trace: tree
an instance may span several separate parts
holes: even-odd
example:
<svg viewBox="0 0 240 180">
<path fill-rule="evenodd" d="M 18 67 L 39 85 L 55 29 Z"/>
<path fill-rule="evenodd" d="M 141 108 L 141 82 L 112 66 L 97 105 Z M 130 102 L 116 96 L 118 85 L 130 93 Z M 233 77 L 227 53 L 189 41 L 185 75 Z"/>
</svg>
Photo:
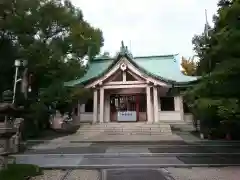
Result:
<svg viewBox="0 0 240 180">
<path fill-rule="evenodd" d="M 66 97 L 73 98 L 72 94 L 75 90 L 71 92 L 68 96 L 60 96 L 65 92 L 70 92 L 63 86 L 63 82 L 81 77 L 85 71 L 82 59 L 87 55 L 94 56 L 99 53 L 103 43 L 103 37 L 100 29 L 92 27 L 84 18 L 81 10 L 73 6 L 69 0 L 2 0 L 0 4 L 0 52 L 1 56 L 0 61 L 1 68 L 0 77 L 1 84 L 0 88 L 0 92 L 8 89 L 12 89 L 13 84 L 14 70 L 13 63 L 15 59 L 24 59 L 28 61 L 28 73 L 25 73 L 33 90 L 30 94 L 31 100 L 28 105 L 35 108 L 57 99 L 60 102 L 64 102 Z M 56 92 L 53 97 L 47 96 L 52 92 Z M 68 102 L 73 102 L 73 99 L 68 99 Z M 40 105 L 34 105 L 40 103 Z"/>
<path fill-rule="evenodd" d="M 98 29 L 94 28 L 84 20 L 81 10 L 76 8 L 67 0 L 63 2 L 59 0 L 22 0 L 18 1 L 12 0 L 5 0 L 1 5 L 1 9 L 3 9 L 0 20 L 1 32 L 0 30 L 1 39 L 1 43 L 5 38 L 14 44 L 15 50 L 12 54 L 16 54 L 14 58 L 28 59 L 28 68 L 34 75 L 36 89 L 48 87 L 51 84 L 57 80 L 68 80 L 76 77 L 76 74 L 81 76 L 81 73 L 75 71 L 80 70 L 82 58 L 87 55 L 90 44 L 91 46 L 91 53 L 94 55 L 98 54 L 103 43 L 102 32 Z M 70 65 L 72 69 L 71 71 L 67 70 Z M 9 50 L 13 49 L 11 45 Z"/>
<path fill-rule="evenodd" d="M 212 33 L 212 29 L 207 23 L 205 26 L 204 32 L 199 35 L 195 35 L 192 40 L 193 46 L 194 51 L 195 51 L 197 58 L 198 56 L 199 61 L 197 65 L 196 72 L 197 75 L 202 75 L 207 73 L 211 71 L 212 70 L 211 61 L 209 61 L 208 53 L 209 47 L 209 43 L 210 37 Z"/>
<path fill-rule="evenodd" d="M 195 76 L 196 74 L 197 63 L 195 62 L 194 57 L 187 59 L 183 57 L 182 56 L 182 60 L 181 65 L 183 69 L 183 70 L 182 72 L 186 75 L 191 76 Z"/>
<path fill-rule="evenodd" d="M 239 104 L 240 98 L 240 87 L 237 86 L 240 76 L 240 50 L 239 52 L 240 47 L 239 43 L 240 37 L 240 28 L 239 24 L 240 16 L 240 0 L 234 0 L 230 1 L 222 0 L 218 4 L 219 8 L 214 19 L 214 26 L 211 31 L 205 42 L 203 42 L 202 47 L 198 53 L 200 57 L 200 66 L 203 72 L 207 72 L 208 74 L 203 76 L 201 82 L 187 92 L 187 97 L 190 104 L 197 112 L 199 114 L 207 116 L 208 122 L 217 121 L 215 126 L 220 126 L 222 121 L 231 125 L 229 129 L 225 129 L 228 134 L 233 128 L 236 128 L 240 118 L 240 108 Z M 211 66 L 207 66 L 208 63 Z"/>
</svg>

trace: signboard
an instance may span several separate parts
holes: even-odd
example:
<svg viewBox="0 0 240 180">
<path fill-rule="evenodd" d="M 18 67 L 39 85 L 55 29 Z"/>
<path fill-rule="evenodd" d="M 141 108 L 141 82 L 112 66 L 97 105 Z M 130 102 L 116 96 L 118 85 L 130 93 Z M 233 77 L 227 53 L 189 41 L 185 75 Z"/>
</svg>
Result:
<svg viewBox="0 0 240 180">
<path fill-rule="evenodd" d="M 136 111 L 124 111 L 122 112 L 118 112 L 117 119 L 117 121 L 122 122 L 132 121 L 133 122 L 137 121 Z"/>
</svg>

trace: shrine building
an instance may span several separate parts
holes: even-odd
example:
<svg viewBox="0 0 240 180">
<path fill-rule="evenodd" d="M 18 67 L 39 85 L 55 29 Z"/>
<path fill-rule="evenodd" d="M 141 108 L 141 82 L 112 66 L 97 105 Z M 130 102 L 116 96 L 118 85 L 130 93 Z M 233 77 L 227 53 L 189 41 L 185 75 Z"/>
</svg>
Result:
<svg viewBox="0 0 240 180">
<path fill-rule="evenodd" d="M 122 43 L 121 50 L 115 58 L 96 58 L 90 61 L 88 65 L 88 69 L 86 73 L 82 78 L 65 83 L 66 86 L 71 87 L 77 86 L 89 89 L 93 94 L 85 104 L 78 105 L 77 117 L 80 122 L 101 123 L 106 123 L 117 122 L 122 123 L 126 122 L 169 123 L 175 123 L 187 121 L 191 121 L 192 116 L 184 102 L 180 92 L 193 84 L 197 81 L 197 77 L 186 76 L 181 72 L 179 62 L 177 61 L 178 55 L 169 55 L 149 56 L 133 57 L 132 55 Z"/>
</svg>

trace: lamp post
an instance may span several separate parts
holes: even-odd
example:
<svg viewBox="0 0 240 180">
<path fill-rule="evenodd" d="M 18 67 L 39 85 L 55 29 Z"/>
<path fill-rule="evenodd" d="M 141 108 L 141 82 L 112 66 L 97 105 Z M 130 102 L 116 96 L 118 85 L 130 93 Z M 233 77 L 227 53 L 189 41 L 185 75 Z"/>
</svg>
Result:
<svg viewBox="0 0 240 180">
<path fill-rule="evenodd" d="M 15 69 L 14 85 L 13 90 L 13 97 L 12 104 L 14 104 L 16 95 L 16 87 L 18 82 L 22 81 L 22 78 L 20 78 L 18 79 L 19 68 L 22 66 L 25 67 L 27 65 L 27 61 L 26 60 L 22 60 L 16 59 L 14 63 Z"/>
</svg>

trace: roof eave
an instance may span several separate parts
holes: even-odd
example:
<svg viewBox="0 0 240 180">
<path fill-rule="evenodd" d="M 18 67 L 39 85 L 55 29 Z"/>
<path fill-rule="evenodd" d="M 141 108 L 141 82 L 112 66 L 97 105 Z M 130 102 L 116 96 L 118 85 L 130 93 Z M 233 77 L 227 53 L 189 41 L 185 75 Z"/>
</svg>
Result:
<svg viewBox="0 0 240 180">
<path fill-rule="evenodd" d="M 178 82 L 165 78 L 155 75 L 141 67 L 135 62 L 133 61 L 131 56 L 126 53 L 123 53 L 119 52 L 115 60 L 113 60 L 113 61 L 105 71 L 96 76 L 89 79 L 83 81 L 79 83 L 76 83 L 72 85 L 69 87 L 73 86 L 72 87 L 80 85 L 80 86 L 84 86 L 90 82 L 91 82 L 106 74 L 119 60 L 123 57 L 127 58 L 129 62 L 130 62 L 135 66 L 141 71 L 153 78 L 157 79 L 166 83 L 172 85 L 176 87 L 181 87 L 192 86 L 194 83 L 195 82 L 199 80 L 199 79 L 193 81 L 185 82 Z M 71 83 L 69 82 L 68 82 L 66 83 Z M 174 54 L 173 56 L 175 56 Z"/>
<path fill-rule="evenodd" d="M 174 83 L 174 87 L 190 87 L 194 85 L 198 82 L 199 82 L 200 79 L 196 79 L 196 80 L 184 82 L 176 82 Z"/>
</svg>

